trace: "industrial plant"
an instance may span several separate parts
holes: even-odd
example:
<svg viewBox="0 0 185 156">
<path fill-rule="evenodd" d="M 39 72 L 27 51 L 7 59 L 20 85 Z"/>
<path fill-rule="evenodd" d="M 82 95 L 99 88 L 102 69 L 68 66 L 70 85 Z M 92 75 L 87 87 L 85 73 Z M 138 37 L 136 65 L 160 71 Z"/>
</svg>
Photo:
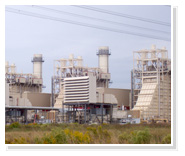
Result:
<svg viewBox="0 0 185 156">
<path fill-rule="evenodd" d="M 16 72 L 16 66 L 13 62 L 10 66 L 9 62 L 5 62 L 5 98 L 6 124 L 10 124 L 14 122 L 19 122 L 24 124 L 31 123 L 74 123 L 87 124 L 112 123 L 127 124 L 125 123 L 137 124 L 141 122 L 171 122 L 171 61 L 168 57 L 168 52 L 165 47 L 158 49 L 153 44 L 150 50 L 145 49 L 133 52 L 133 69 L 128 73 L 124 73 L 131 75 L 131 89 L 113 88 L 109 88 L 109 84 L 111 83 L 111 74 L 109 70 L 109 61 L 111 54 L 108 46 L 99 47 L 97 54 L 98 59 L 98 63 L 97 67 L 90 67 L 84 66 L 82 56 L 76 56 L 70 53 L 69 58 L 63 58 L 54 60 L 53 70 L 53 75 L 51 75 L 51 93 L 42 93 L 43 86 L 42 65 L 44 61 L 42 54 L 34 54 L 32 61 L 33 65 L 33 73 L 29 73 L 25 74 Z"/>
</svg>

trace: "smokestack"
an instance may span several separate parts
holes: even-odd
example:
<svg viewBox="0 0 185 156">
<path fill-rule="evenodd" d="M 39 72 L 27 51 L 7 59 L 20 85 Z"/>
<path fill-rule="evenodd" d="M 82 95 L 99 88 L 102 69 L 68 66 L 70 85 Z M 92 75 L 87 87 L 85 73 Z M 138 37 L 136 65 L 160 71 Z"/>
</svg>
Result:
<svg viewBox="0 0 185 156">
<path fill-rule="evenodd" d="M 109 47 L 107 46 L 102 46 L 104 47 L 99 47 L 99 50 L 97 54 L 99 59 L 99 68 L 101 69 L 102 73 L 109 73 L 109 55 L 111 55 L 109 52 Z"/>
<path fill-rule="evenodd" d="M 42 57 L 42 54 L 34 54 L 33 61 L 32 59 L 33 65 L 33 75 L 37 78 L 43 79 L 42 78 L 42 64 L 44 61 Z"/>
</svg>

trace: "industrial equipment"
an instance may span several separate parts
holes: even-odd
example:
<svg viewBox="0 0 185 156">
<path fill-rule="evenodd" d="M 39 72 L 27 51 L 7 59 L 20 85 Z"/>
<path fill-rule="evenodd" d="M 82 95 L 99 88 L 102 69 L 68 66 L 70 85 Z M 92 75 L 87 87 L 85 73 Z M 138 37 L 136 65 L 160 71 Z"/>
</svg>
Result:
<svg viewBox="0 0 185 156">
<path fill-rule="evenodd" d="M 169 58 L 168 60 L 168 53 L 165 47 L 161 49 L 156 49 L 155 45 L 153 45 L 151 49 L 152 50 L 142 50 L 134 52 L 133 53 L 133 64 L 134 66 L 132 72 L 132 77 L 131 82 L 132 86 L 131 90 L 132 94 L 132 104 L 133 110 L 140 110 L 141 114 L 141 119 L 144 120 L 149 120 L 157 118 L 168 119 L 170 122 L 171 118 L 171 62 Z"/>
</svg>

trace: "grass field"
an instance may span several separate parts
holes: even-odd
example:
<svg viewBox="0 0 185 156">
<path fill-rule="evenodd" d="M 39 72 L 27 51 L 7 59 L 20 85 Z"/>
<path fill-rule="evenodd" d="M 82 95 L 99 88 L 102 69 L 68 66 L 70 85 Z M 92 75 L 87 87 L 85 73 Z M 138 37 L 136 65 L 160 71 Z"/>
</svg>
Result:
<svg viewBox="0 0 185 156">
<path fill-rule="evenodd" d="M 5 127 L 5 143 L 8 144 L 171 144 L 171 124 L 130 124 L 122 125 L 112 124 L 92 125 L 70 124 L 35 124 L 21 125 L 17 122 Z"/>
</svg>

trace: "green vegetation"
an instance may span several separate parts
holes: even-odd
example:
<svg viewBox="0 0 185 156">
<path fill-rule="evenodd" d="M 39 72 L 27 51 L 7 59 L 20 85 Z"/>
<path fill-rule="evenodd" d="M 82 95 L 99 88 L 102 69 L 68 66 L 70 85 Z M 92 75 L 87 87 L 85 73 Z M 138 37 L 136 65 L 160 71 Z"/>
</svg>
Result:
<svg viewBox="0 0 185 156">
<path fill-rule="evenodd" d="M 165 144 L 171 144 L 171 135 L 169 134 L 163 138 L 162 143 Z"/>
<path fill-rule="evenodd" d="M 5 143 L 8 144 L 171 144 L 171 125 L 166 123 L 167 124 L 134 124 L 136 125 L 129 124 L 123 125 L 113 124 L 91 125 L 69 124 L 34 124 L 22 125 L 18 123 L 14 123 L 5 127 Z"/>
</svg>

